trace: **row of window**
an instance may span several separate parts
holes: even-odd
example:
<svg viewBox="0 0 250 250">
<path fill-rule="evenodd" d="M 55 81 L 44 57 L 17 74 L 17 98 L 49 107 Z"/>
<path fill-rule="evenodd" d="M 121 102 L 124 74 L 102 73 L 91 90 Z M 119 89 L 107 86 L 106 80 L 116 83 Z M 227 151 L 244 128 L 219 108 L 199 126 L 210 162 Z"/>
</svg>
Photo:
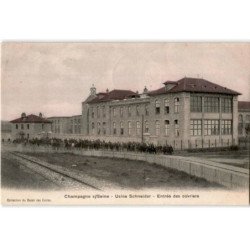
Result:
<svg viewBox="0 0 250 250">
<path fill-rule="evenodd" d="M 203 109 L 205 113 L 206 112 L 216 113 L 220 111 L 220 102 L 218 97 L 204 97 L 204 107 L 202 104 L 202 97 L 200 96 L 191 96 L 190 103 L 190 111 L 193 112 L 202 112 Z M 232 111 L 232 98 L 230 97 L 225 97 L 221 98 L 221 112 L 226 113 L 231 113 Z"/>
<path fill-rule="evenodd" d="M 103 122 L 102 125 L 99 121 L 97 124 L 97 133 L 99 136 L 102 132 L 103 135 L 106 135 L 106 122 Z M 169 120 L 165 120 L 164 123 L 164 133 L 167 137 L 169 134 L 170 128 L 170 124 Z M 160 135 L 160 122 L 161 121 L 157 120 L 155 122 L 155 135 L 158 136 Z M 138 121 L 136 123 L 136 135 L 140 135 L 142 134 L 142 130 L 141 123 L 142 122 Z M 179 125 L 178 120 L 174 120 L 175 136 L 179 136 Z M 112 134 L 114 135 L 118 135 L 117 124 L 118 123 L 114 122 L 112 124 Z M 128 121 L 127 131 L 129 136 L 132 134 L 132 128 L 133 130 L 132 122 L 130 121 Z M 120 122 L 120 130 L 119 134 L 123 136 L 125 131 L 124 126 L 124 122 Z M 144 133 L 149 133 L 149 122 L 147 121 L 145 121 L 144 126 Z M 95 134 L 95 124 L 96 123 L 92 122 L 91 127 L 92 134 Z"/>
<path fill-rule="evenodd" d="M 118 107 L 120 108 L 114 107 L 112 109 L 112 113 L 113 117 L 116 117 L 118 115 L 118 111 L 121 118 L 122 117 L 124 116 L 124 107 Z M 97 118 L 100 118 L 102 112 L 102 117 L 105 118 L 106 116 L 106 110 L 105 106 L 100 107 L 98 106 L 96 107 L 97 113 Z M 179 113 L 180 100 L 177 96 L 175 99 L 174 97 L 174 111 L 175 113 Z M 160 100 L 156 99 L 158 100 L 155 100 L 155 114 L 160 114 L 161 112 L 161 107 Z M 169 100 L 170 99 L 165 99 L 164 102 L 164 113 L 166 114 L 170 113 Z M 136 105 L 135 109 L 135 113 L 138 117 L 139 116 L 142 114 L 141 105 Z M 149 105 L 145 105 L 144 108 L 144 113 L 146 116 L 149 115 Z M 133 107 L 129 106 L 127 108 L 127 113 L 128 117 L 132 116 L 132 108 Z M 91 110 L 91 117 L 94 118 L 95 116 L 94 107 L 92 107 Z"/>
<path fill-rule="evenodd" d="M 24 129 L 24 124 L 20 124 L 20 128 L 23 129 Z M 29 129 L 30 127 L 30 125 L 28 124 L 26 124 L 26 128 Z M 17 123 L 16 125 L 16 129 L 19 129 L 19 125 Z"/>
<path fill-rule="evenodd" d="M 221 134 L 224 135 L 231 135 L 232 133 L 232 120 L 221 120 L 221 123 L 219 123 L 219 120 L 204 120 L 204 135 L 219 135 L 221 128 Z M 190 135 L 193 136 L 201 136 L 202 134 L 202 120 L 198 119 L 194 120 L 190 120 Z"/>
<path fill-rule="evenodd" d="M 243 115 L 241 114 L 240 113 L 238 121 L 239 123 L 243 123 Z M 245 121 L 248 122 L 250 122 L 250 115 L 246 115 Z"/>
</svg>

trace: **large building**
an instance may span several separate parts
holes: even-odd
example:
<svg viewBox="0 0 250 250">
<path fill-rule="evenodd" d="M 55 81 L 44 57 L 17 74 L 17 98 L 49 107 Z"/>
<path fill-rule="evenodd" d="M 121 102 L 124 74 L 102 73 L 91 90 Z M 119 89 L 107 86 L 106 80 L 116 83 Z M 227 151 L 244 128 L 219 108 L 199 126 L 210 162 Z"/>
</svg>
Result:
<svg viewBox="0 0 250 250">
<path fill-rule="evenodd" d="M 145 142 L 149 142 L 160 145 L 166 144 L 171 145 L 176 149 L 196 148 L 207 147 L 223 147 L 238 144 L 238 96 L 240 93 L 203 79 L 185 77 L 177 81 L 170 81 L 164 82 L 162 88 L 152 91 L 148 91 L 146 87 L 141 95 L 137 93 L 129 90 L 116 90 L 97 93 L 94 85 L 91 89 L 90 95 L 82 104 L 82 133 L 85 138 L 124 142 L 128 141 Z"/>
<path fill-rule="evenodd" d="M 70 116 L 58 117 L 60 116 L 53 117 L 49 117 L 48 120 L 52 122 L 52 130 L 53 136 L 61 136 L 78 135 L 78 137 L 81 133 L 82 115 L 76 115 L 74 116 Z"/>
<path fill-rule="evenodd" d="M 250 102 L 242 101 L 241 100 L 238 104 L 238 110 L 239 114 L 238 121 L 239 122 L 238 126 L 238 130 L 239 138 L 245 138 L 247 135 L 246 131 L 248 127 L 249 130 L 250 128 Z"/>
<path fill-rule="evenodd" d="M 51 136 L 51 121 L 50 121 L 43 117 L 41 113 L 37 116 L 32 114 L 26 116 L 26 114 L 22 113 L 21 117 L 14 120 L 10 121 L 11 125 L 11 138 L 12 140 L 17 139 L 31 139 L 36 138 L 47 137 Z"/>
</svg>

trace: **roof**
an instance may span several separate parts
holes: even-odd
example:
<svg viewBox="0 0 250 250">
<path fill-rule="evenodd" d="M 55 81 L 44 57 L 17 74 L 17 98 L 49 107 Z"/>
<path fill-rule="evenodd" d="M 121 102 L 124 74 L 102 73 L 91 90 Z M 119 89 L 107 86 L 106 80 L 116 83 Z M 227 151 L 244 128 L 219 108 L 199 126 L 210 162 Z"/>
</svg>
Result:
<svg viewBox="0 0 250 250">
<path fill-rule="evenodd" d="M 246 101 L 239 101 L 238 104 L 238 109 L 241 110 L 249 110 L 250 112 L 250 102 Z"/>
<path fill-rule="evenodd" d="M 168 81 L 164 83 L 166 85 L 171 84 L 172 88 L 168 89 L 167 91 L 165 87 L 163 87 L 154 91 L 149 92 L 149 95 L 158 95 L 167 93 L 188 92 L 209 93 L 227 94 L 232 95 L 240 95 L 240 93 L 219 85 L 211 82 L 204 79 L 196 78 L 189 78 L 185 77 L 175 82 L 173 81 Z"/>
<path fill-rule="evenodd" d="M 136 93 L 130 90 L 121 90 L 115 89 L 109 92 L 103 93 L 98 93 L 94 99 L 92 99 L 88 97 L 86 101 L 84 102 L 91 103 L 96 103 L 109 101 L 116 100 L 122 100 L 127 98 L 138 97 L 140 96 Z"/>
<path fill-rule="evenodd" d="M 31 114 L 32 115 L 30 115 L 23 117 L 18 118 L 9 122 L 13 123 L 51 123 L 51 121 L 50 121 L 45 118 L 41 117 Z"/>
</svg>

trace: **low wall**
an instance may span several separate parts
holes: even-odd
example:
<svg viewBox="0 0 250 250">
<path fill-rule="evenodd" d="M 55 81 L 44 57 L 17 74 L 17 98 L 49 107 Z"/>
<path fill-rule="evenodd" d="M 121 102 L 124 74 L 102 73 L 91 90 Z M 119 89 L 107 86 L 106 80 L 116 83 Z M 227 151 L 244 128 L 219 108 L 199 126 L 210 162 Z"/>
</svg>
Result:
<svg viewBox="0 0 250 250">
<path fill-rule="evenodd" d="M 153 163 L 161 165 L 170 168 L 178 170 L 197 177 L 203 178 L 211 182 L 217 183 L 229 188 L 249 188 L 249 169 L 241 168 L 213 162 L 205 160 L 188 157 L 176 156 L 168 155 L 148 154 L 142 153 L 124 152 L 101 150 L 94 150 L 72 149 L 58 148 L 60 149 L 54 150 L 48 146 L 27 146 L 19 145 L 11 148 L 13 150 L 23 152 L 45 152 L 49 153 L 53 152 L 64 153 L 73 153 L 77 155 L 103 157 L 117 158 L 133 160 L 144 161 L 149 163 Z"/>
</svg>

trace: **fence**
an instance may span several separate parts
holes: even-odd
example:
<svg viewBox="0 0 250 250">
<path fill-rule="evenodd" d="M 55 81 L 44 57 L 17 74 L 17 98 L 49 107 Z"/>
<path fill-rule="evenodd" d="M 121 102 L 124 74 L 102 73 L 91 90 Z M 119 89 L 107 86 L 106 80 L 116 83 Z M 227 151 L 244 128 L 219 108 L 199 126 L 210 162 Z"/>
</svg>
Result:
<svg viewBox="0 0 250 250">
<path fill-rule="evenodd" d="M 16 150 L 22 152 L 44 152 L 49 153 L 53 152 L 64 153 L 72 153 L 78 155 L 100 157 L 120 158 L 125 159 L 143 161 L 150 163 L 158 164 L 163 166 L 181 171 L 197 177 L 206 179 L 208 181 L 220 184 L 229 188 L 248 188 L 249 184 L 249 169 L 246 169 L 227 165 L 213 162 L 206 160 L 200 160 L 192 158 L 191 157 L 187 158 L 180 156 L 175 156 L 143 153 L 127 152 L 116 151 L 110 150 L 100 150 L 74 149 L 68 149 L 63 148 L 53 149 L 49 146 L 24 146 L 20 144 L 17 146 L 12 147 L 12 150 Z"/>
</svg>

